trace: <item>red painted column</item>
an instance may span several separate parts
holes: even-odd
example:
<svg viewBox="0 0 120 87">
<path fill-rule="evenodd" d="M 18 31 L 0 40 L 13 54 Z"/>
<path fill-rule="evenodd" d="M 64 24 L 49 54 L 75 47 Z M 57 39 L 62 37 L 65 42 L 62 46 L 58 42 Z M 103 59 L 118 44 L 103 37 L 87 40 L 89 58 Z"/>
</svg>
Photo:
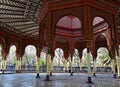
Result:
<svg viewBox="0 0 120 87">
<path fill-rule="evenodd" d="M 84 6 L 84 10 L 83 8 L 84 12 L 84 16 L 83 27 L 83 39 L 86 40 L 92 40 L 93 38 L 93 34 L 92 23 L 93 23 L 91 15 L 91 7 L 89 6 Z"/>
</svg>

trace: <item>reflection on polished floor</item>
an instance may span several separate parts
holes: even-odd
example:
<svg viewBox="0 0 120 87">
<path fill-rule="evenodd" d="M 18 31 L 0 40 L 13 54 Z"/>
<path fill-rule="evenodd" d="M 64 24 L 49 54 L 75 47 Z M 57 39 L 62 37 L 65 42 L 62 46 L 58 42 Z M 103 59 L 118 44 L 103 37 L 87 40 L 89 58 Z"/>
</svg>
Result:
<svg viewBox="0 0 120 87">
<path fill-rule="evenodd" d="M 99 74 L 95 77 L 92 77 L 93 84 L 89 84 L 85 81 L 87 81 L 87 74 L 83 74 L 79 73 L 73 75 L 75 76 L 70 76 L 70 74 L 68 73 L 53 73 L 53 76 L 50 76 L 50 81 L 45 81 L 45 73 L 40 74 L 41 78 L 35 78 L 36 74 L 35 73 L 29 74 L 31 73 L 27 74 L 29 73 L 23 74 L 24 73 L 20 74 L 1 74 L 0 77 L 0 87 L 120 87 L 120 81 L 117 81 L 119 80 L 113 78 L 112 75 L 113 74 Z"/>
</svg>

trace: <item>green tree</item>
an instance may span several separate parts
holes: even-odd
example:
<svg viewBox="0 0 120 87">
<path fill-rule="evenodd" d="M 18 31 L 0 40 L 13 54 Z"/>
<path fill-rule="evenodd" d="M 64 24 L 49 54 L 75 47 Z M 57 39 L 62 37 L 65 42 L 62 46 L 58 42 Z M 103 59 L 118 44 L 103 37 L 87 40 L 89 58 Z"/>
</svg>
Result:
<svg viewBox="0 0 120 87">
<path fill-rule="evenodd" d="M 100 66 L 110 66 L 111 62 L 111 57 L 110 59 L 109 53 L 107 49 L 103 47 L 102 47 L 98 49 L 97 54 L 97 65 Z"/>
<path fill-rule="evenodd" d="M 40 66 L 46 66 L 46 64 L 44 60 L 40 59 Z"/>
</svg>

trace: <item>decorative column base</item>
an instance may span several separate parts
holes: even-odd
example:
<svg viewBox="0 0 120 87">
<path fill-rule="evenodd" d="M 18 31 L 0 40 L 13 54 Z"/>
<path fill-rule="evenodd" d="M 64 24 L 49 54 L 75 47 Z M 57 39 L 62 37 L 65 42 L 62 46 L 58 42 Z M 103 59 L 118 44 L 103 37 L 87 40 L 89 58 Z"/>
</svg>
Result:
<svg viewBox="0 0 120 87">
<path fill-rule="evenodd" d="M 116 74 L 113 74 L 113 78 L 116 78 Z"/>
<path fill-rule="evenodd" d="M 14 71 L 17 73 L 18 73 L 18 70 Z"/>
<path fill-rule="evenodd" d="M 46 81 L 50 81 L 49 76 L 50 75 L 46 75 Z"/>
<path fill-rule="evenodd" d="M 2 74 L 4 74 L 4 70 L 2 70 Z"/>
<path fill-rule="evenodd" d="M 65 72 L 68 72 L 66 69 Z"/>
<path fill-rule="evenodd" d="M 120 81 L 120 76 L 118 76 L 118 80 Z"/>
<path fill-rule="evenodd" d="M 96 73 L 93 73 L 93 76 L 96 76 Z"/>
<path fill-rule="evenodd" d="M 52 76 L 52 72 L 50 72 L 50 76 Z"/>
<path fill-rule="evenodd" d="M 16 70 L 15 72 L 17 73 L 21 73 L 21 70 Z"/>
<path fill-rule="evenodd" d="M 71 72 L 70 76 L 73 76 L 73 72 Z"/>
<path fill-rule="evenodd" d="M 40 78 L 39 73 L 37 73 L 36 78 Z"/>
<path fill-rule="evenodd" d="M 89 78 L 88 76 L 88 80 L 87 83 L 93 83 L 90 76 Z"/>
</svg>

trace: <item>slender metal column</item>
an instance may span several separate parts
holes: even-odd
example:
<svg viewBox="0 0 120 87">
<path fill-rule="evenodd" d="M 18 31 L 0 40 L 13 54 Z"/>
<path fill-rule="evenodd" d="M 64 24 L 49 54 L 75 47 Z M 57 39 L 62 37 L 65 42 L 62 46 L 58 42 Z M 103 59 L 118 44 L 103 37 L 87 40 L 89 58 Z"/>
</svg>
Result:
<svg viewBox="0 0 120 87">
<path fill-rule="evenodd" d="M 52 76 L 53 66 L 53 60 L 51 60 L 50 63 L 50 76 Z"/>
<path fill-rule="evenodd" d="M 15 65 L 16 74 L 18 72 L 19 66 L 18 64 L 19 62 L 18 58 L 16 61 L 16 67 Z"/>
<path fill-rule="evenodd" d="M 2 63 L 2 72 L 3 74 L 6 68 L 6 60 L 7 59 L 3 58 Z"/>
<path fill-rule="evenodd" d="M 22 67 L 22 57 L 20 57 L 19 64 L 19 69 L 21 73 Z"/>
<path fill-rule="evenodd" d="M 120 59 L 119 54 L 117 49 L 115 52 L 116 54 L 117 68 L 118 74 L 118 78 L 120 81 Z"/>
<path fill-rule="evenodd" d="M 67 65 L 67 60 L 65 58 L 64 69 L 65 67 L 65 71 L 66 73 L 68 69 L 66 68 L 68 68 Z"/>
<path fill-rule="evenodd" d="M 7 56 L 6 52 L 3 51 L 2 54 L 2 72 L 3 74 L 6 68 L 6 56 Z"/>
<path fill-rule="evenodd" d="M 47 61 L 46 74 L 46 81 L 47 81 L 51 80 L 49 79 L 50 73 L 50 66 L 49 68 L 50 64 L 51 56 L 48 52 L 46 60 Z"/>
<path fill-rule="evenodd" d="M 116 74 L 115 67 L 115 59 L 112 59 L 112 69 L 113 77 L 116 78 Z"/>
<path fill-rule="evenodd" d="M 87 61 L 88 73 L 88 83 L 92 83 L 91 77 L 91 73 L 90 60 L 90 48 L 87 48 Z"/>
<path fill-rule="evenodd" d="M 73 61 L 71 53 L 70 56 L 71 62 L 70 66 L 71 70 L 70 68 L 71 72 L 70 76 L 74 76 L 73 75 L 72 63 Z"/>
<path fill-rule="evenodd" d="M 36 68 L 36 72 L 37 72 L 36 78 L 40 78 L 39 74 L 39 70 L 41 69 L 39 69 L 40 61 L 39 62 L 40 58 L 37 58 Z"/>
<path fill-rule="evenodd" d="M 96 76 L 96 60 L 94 58 L 93 63 L 93 76 Z"/>
</svg>

